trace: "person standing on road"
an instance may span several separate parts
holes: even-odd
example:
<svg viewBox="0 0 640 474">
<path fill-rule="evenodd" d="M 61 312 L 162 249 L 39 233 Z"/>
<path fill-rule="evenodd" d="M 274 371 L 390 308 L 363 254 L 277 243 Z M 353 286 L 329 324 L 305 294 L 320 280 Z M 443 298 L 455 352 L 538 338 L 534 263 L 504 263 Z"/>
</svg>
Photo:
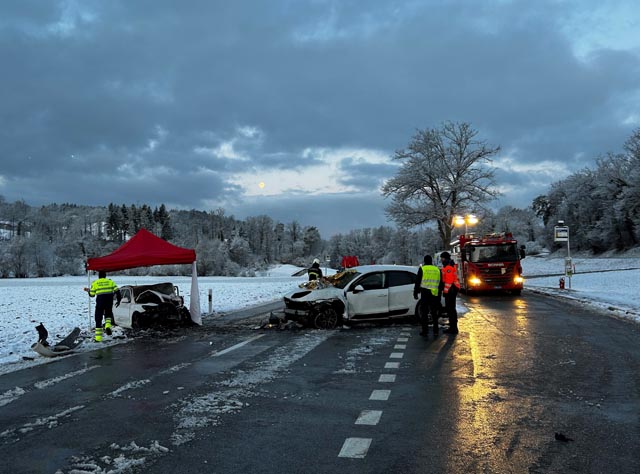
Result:
<svg viewBox="0 0 640 474">
<path fill-rule="evenodd" d="M 106 272 L 100 270 L 99 278 L 92 283 L 91 288 L 84 288 L 85 291 L 88 291 L 90 297 L 96 297 L 95 318 L 95 342 L 102 342 L 103 318 L 104 315 L 104 330 L 107 335 L 111 335 L 111 329 L 113 322 L 113 297 L 116 296 L 117 300 L 116 306 L 120 305 L 121 294 L 116 284 L 110 279 L 106 277 Z"/>
<path fill-rule="evenodd" d="M 418 270 L 416 282 L 414 288 L 414 298 L 417 299 L 420 294 L 420 301 L 419 305 L 420 311 L 420 318 L 422 329 L 419 335 L 428 336 L 429 321 L 431 320 L 433 327 L 433 334 L 436 338 L 439 334 L 439 328 L 438 323 L 440 308 L 440 300 L 439 295 L 441 280 L 441 273 L 439 268 L 433 265 L 433 258 L 429 255 L 424 255 L 424 263 Z"/>
<path fill-rule="evenodd" d="M 449 252 L 441 252 L 442 271 L 442 278 L 440 287 L 444 295 L 445 303 L 445 310 L 449 319 L 449 328 L 443 333 L 452 334 L 458 334 L 456 300 L 460 287 L 457 272 L 457 266 L 452 260 Z"/>
<path fill-rule="evenodd" d="M 315 258 L 313 261 L 312 266 L 307 270 L 308 276 L 309 281 L 316 280 L 320 280 L 322 277 L 322 271 L 320 267 L 320 263 L 319 259 Z"/>
</svg>

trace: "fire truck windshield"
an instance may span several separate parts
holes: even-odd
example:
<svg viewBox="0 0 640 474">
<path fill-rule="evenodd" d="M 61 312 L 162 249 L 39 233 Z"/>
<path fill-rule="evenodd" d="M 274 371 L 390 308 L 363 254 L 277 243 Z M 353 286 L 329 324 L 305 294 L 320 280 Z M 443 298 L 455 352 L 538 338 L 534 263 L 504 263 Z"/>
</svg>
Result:
<svg viewBox="0 0 640 474">
<path fill-rule="evenodd" d="M 493 245 L 469 246 L 468 261 L 475 263 L 504 262 L 513 262 L 518 261 L 518 252 L 515 244 L 511 243 L 509 244 Z"/>
</svg>

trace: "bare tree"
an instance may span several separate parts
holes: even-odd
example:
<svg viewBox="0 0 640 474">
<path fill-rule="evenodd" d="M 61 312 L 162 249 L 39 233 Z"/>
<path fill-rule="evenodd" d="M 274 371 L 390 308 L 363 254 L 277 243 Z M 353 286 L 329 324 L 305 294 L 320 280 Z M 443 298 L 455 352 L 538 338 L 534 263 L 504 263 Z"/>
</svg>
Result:
<svg viewBox="0 0 640 474">
<path fill-rule="evenodd" d="M 401 227 L 411 227 L 435 221 L 443 248 L 448 248 L 451 239 L 453 215 L 474 212 L 482 208 L 482 204 L 500 195 L 495 186 L 493 170 L 485 166 L 501 148 L 487 146 L 485 142 L 476 139 L 477 132 L 467 123 L 445 122 L 440 129 L 418 130 L 406 149 L 395 151 L 394 159 L 404 162 L 396 176 L 385 183 L 382 189 L 384 197 L 392 196 L 392 202 L 386 209 L 387 215 Z"/>
</svg>

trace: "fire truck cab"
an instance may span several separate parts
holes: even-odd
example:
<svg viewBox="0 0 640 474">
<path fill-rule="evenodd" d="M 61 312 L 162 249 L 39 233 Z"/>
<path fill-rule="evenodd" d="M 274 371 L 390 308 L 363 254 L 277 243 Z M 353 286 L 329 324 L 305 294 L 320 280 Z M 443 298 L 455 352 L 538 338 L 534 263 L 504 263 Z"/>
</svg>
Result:
<svg viewBox="0 0 640 474">
<path fill-rule="evenodd" d="M 458 268 L 458 275 L 462 292 L 506 291 L 519 296 L 523 287 L 522 267 L 520 261 L 524 256 L 524 246 L 520 250 L 511 233 L 494 233 L 478 237 L 471 234 L 461 235 L 455 240 L 451 242 L 451 255 Z"/>
</svg>

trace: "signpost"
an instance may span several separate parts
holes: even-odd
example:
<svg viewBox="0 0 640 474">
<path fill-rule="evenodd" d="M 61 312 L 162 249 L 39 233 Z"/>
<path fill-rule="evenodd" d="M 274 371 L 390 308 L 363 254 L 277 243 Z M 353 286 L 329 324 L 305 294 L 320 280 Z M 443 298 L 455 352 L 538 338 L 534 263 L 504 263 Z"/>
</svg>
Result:
<svg viewBox="0 0 640 474">
<path fill-rule="evenodd" d="M 563 220 L 559 220 L 557 225 L 554 228 L 554 242 L 567 242 L 567 256 L 565 259 L 565 267 L 564 271 L 569 280 L 569 284 L 568 288 L 571 289 L 571 279 L 573 272 L 572 260 L 571 259 L 570 250 L 569 227 L 565 225 Z"/>
</svg>

